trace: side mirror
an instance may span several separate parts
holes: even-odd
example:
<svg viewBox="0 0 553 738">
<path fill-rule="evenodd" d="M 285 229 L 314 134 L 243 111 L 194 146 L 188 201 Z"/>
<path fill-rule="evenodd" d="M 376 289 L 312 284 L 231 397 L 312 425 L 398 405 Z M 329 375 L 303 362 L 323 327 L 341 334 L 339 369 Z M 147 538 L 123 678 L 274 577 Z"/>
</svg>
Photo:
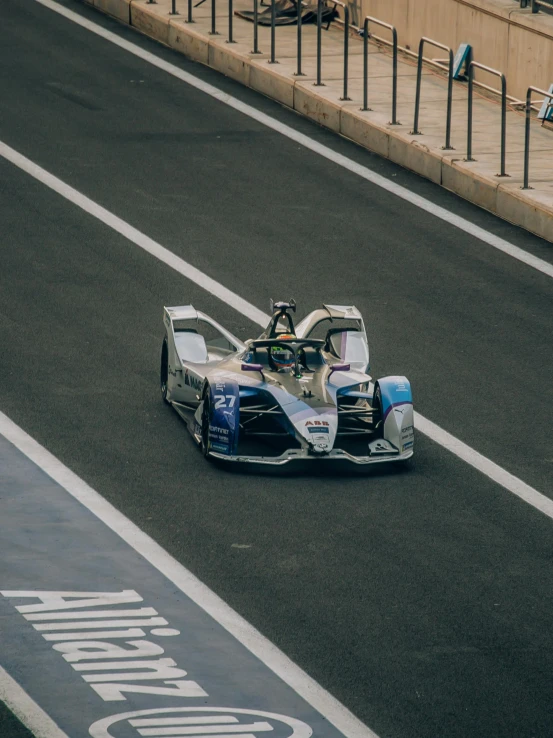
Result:
<svg viewBox="0 0 553 738">
<path fill-rule="evenodd" d="M 263 373 L 263 366 L 262 364 L 254 363 L 242 363 L 241 367 L 242 371 L 256 371 L 262 373 Z"/>
<path fill-rule="evenodd" d="M 348 363 L 335 363 L 337 364 L 333 364 L 330 368 L 331 373 L 335 371 L 350 371 L 351 367 L 352 366 Z"/>
</svg>

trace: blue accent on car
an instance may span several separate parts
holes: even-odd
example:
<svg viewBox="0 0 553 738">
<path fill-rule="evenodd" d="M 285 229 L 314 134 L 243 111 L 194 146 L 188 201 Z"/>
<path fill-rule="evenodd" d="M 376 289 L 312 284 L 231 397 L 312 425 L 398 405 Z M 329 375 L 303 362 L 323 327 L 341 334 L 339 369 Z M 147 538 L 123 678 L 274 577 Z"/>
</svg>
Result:
<svg viewBox="0 0 553 738">
<path fill-rule="evenodd" d="M 322 426 L 319 426 L 315 427 L 310 427 L 308 428 L 308 432 L 312 434 L 319 433 L 329 433 L 329 428 L 327 427 Z"/>
<path fill-rule="evenodd" d="M 258 394 L 259 391 L 256 389 L 246 388 L 242 387 L 239 392 L 240 397 L 250 397 Z"/>
<path fill-rule="evenodd" d="M 381 391 L 383 417 L 385 418 L 392 408 L 399 405 L 413 402 L 410 383 L 405 376 L 390 376 L 378 379 L 378 385 Z"/>
<path fill-rule="evenodd" d="M 358 398 L 367 399 L 372 399 L 373 395 L 372 393 L 362 391 L 358 390 L 354 387 L 346 387 L 345 389 L 341 389 L 337 391 L 337 395 L 342 396 L 354 397 Z"/>
<path fill-rule="evenodd" d="M 233 381 L 219 381 L 209 385 L 211 414 L 209 428 L 209 439 L 211 447 L 221 453 L 229 455 L 237 454 L 239 435 L 240 391 L 237 383 Z"/>
</svg>

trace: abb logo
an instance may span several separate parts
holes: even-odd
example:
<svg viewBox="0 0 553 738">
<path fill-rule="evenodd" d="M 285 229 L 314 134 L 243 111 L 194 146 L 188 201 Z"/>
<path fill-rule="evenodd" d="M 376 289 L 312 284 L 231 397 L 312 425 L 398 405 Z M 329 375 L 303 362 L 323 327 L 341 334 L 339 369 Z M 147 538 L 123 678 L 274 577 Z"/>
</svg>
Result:
<svg viewBox="0 0 553 738">
<path fill-rule="evenodd" d="M 305 425 L 308 426 L 323 426 L 328 427 L 329 425 L 330 424 L 326 421 L 322 421 L 317 420 L 313 421 L 307 421 Z"/>
</svg>

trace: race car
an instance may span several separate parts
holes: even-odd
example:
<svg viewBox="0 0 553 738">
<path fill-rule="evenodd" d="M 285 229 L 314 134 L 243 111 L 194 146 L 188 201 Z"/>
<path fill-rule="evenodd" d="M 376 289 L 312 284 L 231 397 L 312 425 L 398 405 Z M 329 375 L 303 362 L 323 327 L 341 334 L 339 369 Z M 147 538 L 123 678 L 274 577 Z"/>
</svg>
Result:
<svg viewBox="0 0 553 738">
<path fill-rule="evenodd" d="M 369 348 L 362 315 L 354 306 L 323 305 L 294 325 L 295 301 L 271 302 L 271 318 L 265 331 L 257 338 L 243 342 L 210 317 L 190 305 L 164 308 L 165 335 L 161 352 L 160 384 L 163 401 L 171 405 L 186 422 L 191 435 L 207 457 L 228 461 L 280 465 L 296 460 L 344 460 L 358 464 L 407 461 L 413 454 L 414 442 L 413 402 L 410 384 L 405 376 L 389 376 L 373 381 L 369 373 Z"/>
</svg>

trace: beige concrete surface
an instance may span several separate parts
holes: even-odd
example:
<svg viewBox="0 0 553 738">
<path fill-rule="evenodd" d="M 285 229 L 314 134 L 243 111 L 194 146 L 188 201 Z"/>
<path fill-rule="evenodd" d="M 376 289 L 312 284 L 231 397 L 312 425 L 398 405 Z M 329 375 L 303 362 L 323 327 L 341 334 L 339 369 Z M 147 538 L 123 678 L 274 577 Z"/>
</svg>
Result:
<svg viewBox="0 0 553 738">
<path fill-rule="evenodd" d="M 145 0 L 132 0 L 131 5 L 131 25 L 143 33 L 167 45 L 169 41 L 169 25 L 171 4 L 171 0 L 157 0 L 155 4 L 150 4 Z"/>
<path fill-rule="evenodd" d="M 295 80 L 290 78 L 290 75 L 283 74 L 279 68 L 280 64 L 269 64 L 267 60 L 257 61 L 252 59 L 250 66 L 250 86 L 257 91 L 277 101 L 290 108 L 294 108 L 294 86 Z"/>
<path fill-rule="evenodd" d="M 426 36 L 451 47 L 455 51 L 461 43 L 468 43 L 472 46 L 475 60 L 506 74 L 510 94 L 522 99 L 529 85 L 547 89 L 553 81 L 553 16 L 544 13 L 532 14 L 529 1 L 527 8 L 522 9 L 512 0 L 423 0 L 349 0 L 354 25 L 361 26 L 367 14 L 392 24 L 397 28 L 399 44 L 417 51 L 420 38 Z M 375 34 L 388 38 L 389 31 L 373 28 Z M 441 52 L 429 49 L 428 57 L 439 57 Z"/>
<path fill-rule="evenodd" d="M 398 67 L 397 125 L 391 125 L 392 59 L 387 48 L 369 44 L 368 112 L 363 110 L 363 42 L 356 34 L 350 34 L 348 100 L 343 100 L 344 29 L 338 23 L 323 33 L 322 86 L 316 86 L 316 26 L 304 24 L 302 36 L 302 76 L 297 76 L 297 26 L 285 26 L 276 28 L 276 64 L 270 63 L 270 27 L 258 27 L 259 54 L 253 54 L 253 23 L 233 16 L 233 43 L 228 43 L 228 5 L 221 0 L 217 2 L 216 35 L 211 34 L 211 0 L 193 10 L 193 23 L 186 23 L 187 0 L 177 0 L 178 15 L 171 15 L 171 0 L 159 0 L 154 5 L 142 0 L 130 0 L 130 23 L 140 31 L 305 115 L 318 123 L 399 164 L 455 192 L 465 198 L 553 242 L 553 126 L 543 127 L 534 119 L 531 125 L 530 189 L 522 191 L 525 116 L 517 109 L 509 109 L 507 115 L 506 170 L 510 177 L 500 178 L 500 132 L 501 112 L 498 98 L 474 92 L 472 161 L 467 162 L 467 84 L 455 81 L 452 95 L 451 148 L 445 150 L 446 134 L 447 83 L 445 74 L 426 66 L 422 77 L 418 135 L 413 134 L 416 68 L 412 57 L 400 55 Z M 125 21 L 129 0 L 90 0 L 100 9 Z M 235 9 L 252 9 L 252 0 L 235 0 Z M 483 6 L 508 0 L 478 0 Z"/>
<path fill-rule="evenodd" d="M 125 23 L 130 24 L 130 4 L 131 0 L 93 0 L 93 5 L 99 10 L 107 14 L 112 16 Z"/>
<path fill-rule="evenodd" d="M 196 30 L 194 27 L 180 19 L 171 19 L 170 23 L 168 37 L 168 45 L 172 48 L 193 60 L 203 64 L 208 65 L 209 61 L 209 41 L 204 34 Z"/>
</svg>

